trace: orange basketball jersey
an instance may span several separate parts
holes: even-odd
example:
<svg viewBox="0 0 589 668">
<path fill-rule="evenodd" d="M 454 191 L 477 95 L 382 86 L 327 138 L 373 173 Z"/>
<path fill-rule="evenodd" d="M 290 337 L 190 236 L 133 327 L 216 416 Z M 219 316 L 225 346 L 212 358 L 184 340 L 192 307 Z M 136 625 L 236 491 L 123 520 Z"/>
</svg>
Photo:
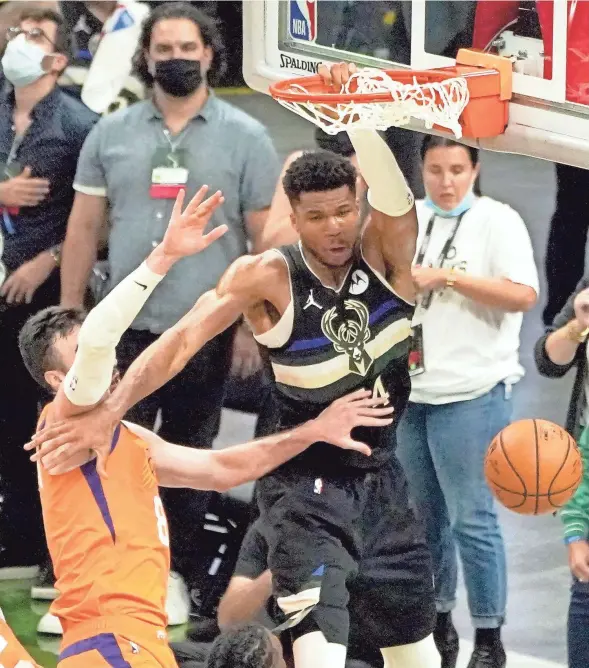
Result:
<svg viewBox="0 0 589 668">
<path fill-rule="evenodd" d="M 0 610 L 0 665 L 3 668 L 39 668 L 38 664 L 34 661 L 17 639 L 12 631 L 4 619 L 2 612 Z"/>
<path fill-rule="evenodd" d="M 38 464 L 39 484 L 46 537 L 56 576 L 56 585 L 59 595 L 52 605 L 51 612 L 61 619 L 66 642 L 69 631 L 86 626 L 90 620 L 123 618 L 165 629 L 167 624 L 165 606 L 170 560 L 168 526 L 163 506 L 159 496 L 157 480 L 147 445 L 121 423 L 114 433 L 108 465 L 108 479 L 102 479 L 97 473 L 95 459 L 63 475 L 51 476 Z M 50 411 L 50 404 L 44 410 L 39 423 L 44 424 Z"/>
</svg>

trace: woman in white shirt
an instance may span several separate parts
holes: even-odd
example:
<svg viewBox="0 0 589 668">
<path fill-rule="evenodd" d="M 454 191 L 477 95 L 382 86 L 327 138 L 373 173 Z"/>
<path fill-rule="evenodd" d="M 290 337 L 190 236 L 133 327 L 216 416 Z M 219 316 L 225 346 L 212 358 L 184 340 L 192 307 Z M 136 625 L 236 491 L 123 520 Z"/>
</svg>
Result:
<svg viewBox="0 0 589 668">
<path fill-rule="evenodd" d="M 522 313 L 534 307 L 538 294 L 538 279 L 529 234 L 520 216 L 509 206 L 473 192 L 480 169 L 477 150 L 441 137 L 427 136 L 422 149 L 424 186 L 428 197 L 416 203 L 420 229 L 413 277 L 420 296 L 414 319 L 413 351 L 410 356 L 412 390 L 409 406 L 398 428 L 398 455 L 408 476 L 412 494 L 422 513 L 434 563 L 438 620 L 435 637 L 445 668 L 455 668 L 458 652 L 458 637 L 450 617 L 456 601 L 457 573 L 457 547 L 461 558 L 472 621 L 475 628 L 475 647 L 468 668 L 504 668 L 506 660 L 500 634 L 506 607 L 506 567 L 504 546 L 492 497 L 484 479 L 483 466 L 485 452 L 492 439 L 511 419 L 511 387 L 525 374 L 518 357 Z"/>
</svg>

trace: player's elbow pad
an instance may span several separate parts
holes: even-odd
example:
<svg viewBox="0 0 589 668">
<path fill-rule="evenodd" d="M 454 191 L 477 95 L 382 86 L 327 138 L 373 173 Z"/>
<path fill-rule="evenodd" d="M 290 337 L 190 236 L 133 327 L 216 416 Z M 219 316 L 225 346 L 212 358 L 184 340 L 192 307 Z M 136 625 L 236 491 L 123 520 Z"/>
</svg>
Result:
<svg viewBox="0 0 589 668">
<path fill-rule="evenodd" d="M 414 204 L 414 196 L 405 179 L 393 154 L 376 130 L 355 130 L 347 131 L 357 156 L 361 173 L 369 188 L 368 197 L 369 203 L 373 209 L 393 217 L 401 216 L 410 211 Z"/>
</svg>

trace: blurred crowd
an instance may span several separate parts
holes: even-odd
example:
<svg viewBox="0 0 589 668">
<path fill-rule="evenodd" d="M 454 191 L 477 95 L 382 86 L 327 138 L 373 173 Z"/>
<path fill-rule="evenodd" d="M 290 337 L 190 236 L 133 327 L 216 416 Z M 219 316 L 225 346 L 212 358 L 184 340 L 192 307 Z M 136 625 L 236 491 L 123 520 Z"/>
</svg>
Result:
<svg viewBox="0 0 589 668">
<path fill-rule="evenodd" d="M 44 399 L 23 366 L 17 347 L 18 332 L 29 315 L 49 305 L 91 306 L 130 273 L 162 238 L 177 193 L 184 188 L 190 198 L 203 183 L 224 192 L 225 200 L 212 225 L 229 225 L 230 233 L 205 252 L 179 262 L 122 339 L 117 354 L 121 372 L 164 331 L 181 318 L 237 257 L 297 241 L 280 177 L 296 153 L 282 165 L 265 126 L 214 93 L 216 84 L 239 81 L 239 73 L 226 71 L 224 42 L 230 42 L 233 62 L 241 63 L 238 3 L 127 2 L 0 2 L 1 96 L 0 131 L 0 366 L 5 381 L 0 385 L 0 578 L 39 574 L 32 595 L 45 599 L 55 596 L 42 527 L 35 471 L 22 447 L 35 429 L 39 405 Z M 488 442 L 511 418 L 512 388 L 524 375 L 518 356 L 522 314 L 535 306 L 539 293 L 537 271 L 525 223 L 514 210 L 481 194 L 479 156 L 475 149 L 393 128 L 385 135 L 418 201 L 420 232 L 414 280 L 423 296 L 414 324 L 417 338 L 412 360 L 413 392 L 408 413 L 399 434 L 400 456 L 424 516 L 435 562 L 438 611 L 437 640 L 451 656 L 458 646 L 450 617 L 456 596 L 457 553 L 462 560 L 476 634 L 489 636 L 503 624 L 507 594 L 503 541 L 491 497 L 483 480 L 482 461 Z M 264 615 L 271 590 L 263 543 L 248 504 L 235 498 L 184 490 L 164 490 L 162 495 L 171 527 L 173 568 L 190 592 L 192 611 L 199 615 L 198 636 L 209 641 L 221 627 Z M 209 449 L 218 435 L 223 405 L 258 414 L 256 434 L 263 435 L 272 423 L 271 372 L 245 323 L 240 323 L 208 344 L 173 381 L 135 407 L 129 419 L 158 431 L 166 440 Z M 546 262 L 549 293 L 543 319 L 554 331 L 538 343 L 540 371 L 557 376 L 581 360 L 575 410 L 568 427 L 578 433 L 585 422 L 585 345 L 589 316 L 575 294 L 584 292 L 584 251 L 587 228 L 588 172 L 559 165 L 557 198 Z M 317 130 L 317 147 L 356 159 L 346 135 L 331 137 Z M 351 642 L 350 666 L 382 666 L 379 655 Z M 456 271 L 474 276 L 469 290 L 448 294 Z M 589 519 L 581 532 L 566 532 L 575 550 L 586 537 Z M 198 665 L 198 648 L 183 648 L 186 666 Z M 384 3 L 348 3 L 348 13 L 370 4 L 372 12 Z M 210 574 L 223 544 L 222 566 Z M 182 624 L 189 612 L 170 615 Z M 226 5 L 220 22 L 217 5 Z"/>
</svg>

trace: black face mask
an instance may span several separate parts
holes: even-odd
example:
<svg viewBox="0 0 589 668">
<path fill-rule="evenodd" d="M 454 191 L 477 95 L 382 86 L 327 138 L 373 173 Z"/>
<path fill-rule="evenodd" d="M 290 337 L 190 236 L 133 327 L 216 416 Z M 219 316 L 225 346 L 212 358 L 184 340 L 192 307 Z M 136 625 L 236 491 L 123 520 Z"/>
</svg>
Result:
<svg viewBox="0 0 589 668">
<path fill-rule="evenodd" d="M 164 92 L 172 96 L 179 97 L 184 97 L 193 93 L 202 84 L 203 80 L 200 61 L 196 60 L 178 59 L 169 59 L 171 60 L 157 61 L 155 64 L 155 74 L 154 79 L 160 85 Z"/>
</svg>

